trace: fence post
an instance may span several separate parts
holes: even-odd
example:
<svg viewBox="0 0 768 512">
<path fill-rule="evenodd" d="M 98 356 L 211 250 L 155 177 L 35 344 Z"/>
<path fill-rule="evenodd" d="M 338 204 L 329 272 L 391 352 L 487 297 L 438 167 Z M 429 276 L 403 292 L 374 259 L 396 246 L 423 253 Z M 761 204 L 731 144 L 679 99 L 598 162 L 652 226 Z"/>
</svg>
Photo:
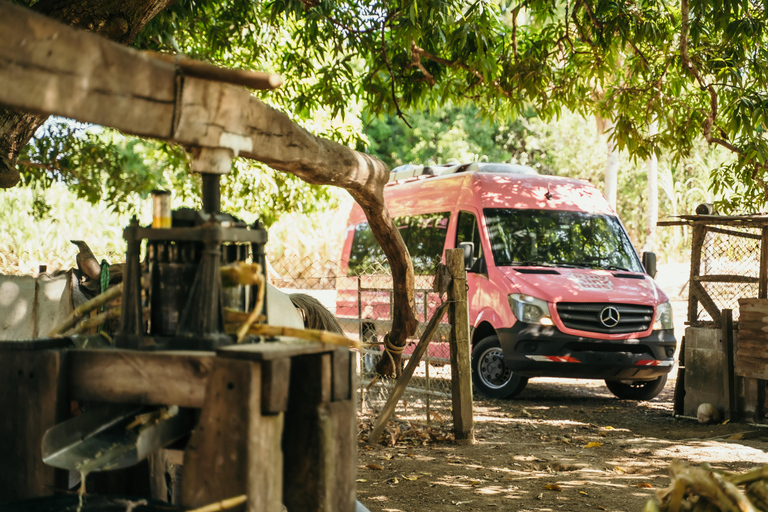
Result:
<svg viewBox="0 0 768 512">
<path fill-rule="evenodd" d="M 449 321 L 451 326 L 450 347 L 453 418 L 455 440 L 460 444 L 471 444 L 475 443 L 473 415 L 470 351 L 469 326 L 467 292 L 467 279 L 464 264 L 464 249 L 451 249 L 446 252 L 446 262 L 452 278 L 448 291 L 450 304 L 449 311 Z"/>
</svg>

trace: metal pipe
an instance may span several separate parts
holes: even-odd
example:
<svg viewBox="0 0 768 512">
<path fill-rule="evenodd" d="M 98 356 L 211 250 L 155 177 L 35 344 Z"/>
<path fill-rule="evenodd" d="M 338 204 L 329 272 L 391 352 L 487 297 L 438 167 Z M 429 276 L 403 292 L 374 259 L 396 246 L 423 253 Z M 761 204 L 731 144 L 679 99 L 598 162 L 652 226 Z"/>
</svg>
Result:
<svg viewBox="0 0 768 512">
<path fill-rule="evenodd" d="M 219 213 L 221 209 L 220 194 L 220 175 L 211 173 L 202 173 L 202 193 L 203 211 L 206 213 Z"/>
</svg>

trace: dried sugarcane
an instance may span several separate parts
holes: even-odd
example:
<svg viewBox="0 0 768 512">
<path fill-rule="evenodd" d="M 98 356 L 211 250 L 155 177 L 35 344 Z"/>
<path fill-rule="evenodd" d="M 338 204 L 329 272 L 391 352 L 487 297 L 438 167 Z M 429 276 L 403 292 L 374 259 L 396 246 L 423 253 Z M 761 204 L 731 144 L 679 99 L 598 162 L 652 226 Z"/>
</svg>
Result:
<svg viewBox="0 0 768 512">
<path fill-rule="evenodd" d="M 63 336 L 73 336 L 89 329 L 97 327 L 110 320 L 116 318 L 120 318 L 121 310 L 118 306 L 105 311 L 93 317 L 87 318 L 79 323 L 74 327 L 63 334 Z"/>
<path fill-rule="evenodd" d="M 706 463 L 699 467 L 691 467 L 680 461 L 675 461 L 670 464 L 670 473 L 673 481 L 670 487 L 657 493 L 657 503 L 651 500 L 645 504 L 644 512 L 679 512 L 683 511 L 702 512 L 768 512 L 768 466 L 758 468 L 742 474 L 731 474 L 712 470 Z M 743 493 L 738 485 L 746 485 L 746 489 Z"/>
<path fill-rule="evenodd" d="M 230 498 L 194 509 L 187 511 L 190 512 L 217 512 L 233 508 L 239 506 L 247 501 L 247 495 L 243 495 L 231 498 Z"/>
<path fill-rule="evenodd" d="M 63 332 L 67 331 L 77 324 L 79 320 L 91 311 L 115 299 L 121 295 L 124 283 L 120 283 L 108 289 L 103 293 L 86 302 L 74 309 L 72 313 L 68 316 L 66 320 L 49 332 L 48 337 L 54 337 L 61 336 Z"/>
<path fill-rule="evenodd" d="M 344 347 L 358 349 L 362 347 L 360 343 L 344 336 L 326 331 L 310 329 L 303 329 L 281 326 L 275 326 L 263 324 L 252 324 L 247 331 L 248 334 L 252 334 L 270 336 L 281 336 L 298 338 L 310 341 L 332 344 Z M 237 323 L 229 323 L 225 325 L 225 331 L 230 334 L 236 333 L 240 325 Z M 227 319 L 231 321 L 244 313 L 227 311 Z"/>
</svg>

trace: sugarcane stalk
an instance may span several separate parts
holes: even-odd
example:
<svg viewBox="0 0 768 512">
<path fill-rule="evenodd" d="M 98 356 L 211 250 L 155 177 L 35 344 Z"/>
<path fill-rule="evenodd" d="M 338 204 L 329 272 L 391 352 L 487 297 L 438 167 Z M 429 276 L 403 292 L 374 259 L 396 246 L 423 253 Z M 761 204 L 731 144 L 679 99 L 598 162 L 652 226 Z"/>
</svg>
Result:
<svg viewBox="0 0 768 512">
<path fill-rule="evenodd" d="M 233 508 L 246 502 L 247 500 L 247 495 L 241 495 L 236 497 L 230 498 L 217 502 L 206 505 L 202 507 L 190 510 L 187 512 L 216 512 Z"/>
<path fill-rule="evenodd" d="M 262 324 L 252 324 L 247 331 L 248 334 L 253 334 L 269 336 L 281 336 L 298 338 L 306 340 L 336 345 L 348 348 L 360 349 L 363 345 L 358 342 L 341 335 L 326 331 L 310 329 L 304 329 L 282 326 L 277 326 Z M 237 329 L 237 324 L 229 324 L 225 326 L 225 331 L 231 334 Z"/>
<path fill-rule="evenodd" d="M 250 328 L 259 317 L 263 309 L 266 286 L 265 280 L 263 274 L 259 273 L 253 277 L 254 284 L 258 286 L 258 291 L 256 303 L 252 311 L 243 323 L 237 330 L 236 335 L 236 342 L 239 343 L 243 340 L 248 333 Z"/>
<path fill-rule="evenodd" d="M 108 310 L 93 317 L 87 318 L 79 323 L 74 327 L 63 334 L 63 336 L 70 336 L 75 335 L 87 330 L 98 326 L 114 318 L 119 318 L 121 313 L 121 308 L 116 307 Z"/>
<path fill-rule="evenodd" d="M 77 322 L 93 309 L 95 309 L 120 296 L 123 288 L 123 283 L 120 283 L 107 290 L 103 293 L 86 302 L 74 309 L 72 313 L 59 325 L 49 332 L 48 337 L 57 337 L 77 324 Z"/>
</svg>

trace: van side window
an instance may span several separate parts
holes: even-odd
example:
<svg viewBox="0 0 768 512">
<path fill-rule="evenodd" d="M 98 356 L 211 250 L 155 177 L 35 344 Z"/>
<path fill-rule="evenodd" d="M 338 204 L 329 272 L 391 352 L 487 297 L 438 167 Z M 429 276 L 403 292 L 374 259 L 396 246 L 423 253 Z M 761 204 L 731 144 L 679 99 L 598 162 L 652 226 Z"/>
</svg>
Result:
<svg viewBox="0 0 768 512">
<path fill-rule="evenodd" d="M 416 274 L 431 274 L 434 270 L 435 264 L 441 260 L 446 237 L 449 217 L 449 212 L 436 213 L 401 217 L 395 218 L 394 221 L 410 253 Z M 375 239 L 367 222 L 363 222 L 355 226 L 355 231 L 349 256 L 348 275 L 376 274 L 389 271 L 389 266 L 383 251 Z"/>
<path fill-rule="evenodd" d="M 455 247 L 459 247 L 460 242 L 472 242 L 474 245 L 474 250 L 473 257 L 477 259 L 482 258 L 482 245 L 480 239 L 479 230 L 476 217 L 473 213 L 465 211 L 460 211 L 458 218 L 457 225 L 456 242 Z"/>
</svg>

